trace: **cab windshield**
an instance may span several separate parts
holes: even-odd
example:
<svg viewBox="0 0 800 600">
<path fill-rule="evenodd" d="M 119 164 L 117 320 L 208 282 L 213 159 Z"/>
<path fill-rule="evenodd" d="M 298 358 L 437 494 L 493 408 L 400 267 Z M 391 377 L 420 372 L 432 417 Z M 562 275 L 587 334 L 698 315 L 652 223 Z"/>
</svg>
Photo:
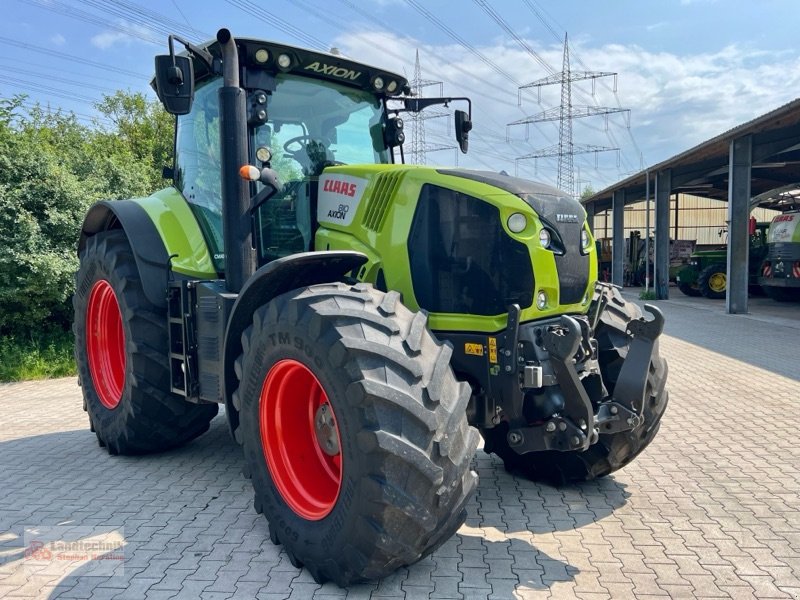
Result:
<svg viewBox="0 0 800 600">
<path fill-rule="evenodd" d="M 256 150 L 265 147 L 271 154 L 271 167 L 276 170 L 283 185 L 282 191 L 260 207 L 256 216 L 259 261 L 260 265 L 282 256 L 311 249 L 315 223 L 313 209 L 316 198 L 315 184 L 324 167 L 337 164 L 389 163 L 393 159 L 383 140 L 384 111 L 378 98 L 369 93 L 322 80 L 280 73 L 276 78 L 276 88 L 267 101 L 268 122 L 250 130 L 250 154 L 252 163 L 257 165 Z M 197 87 L 192 112 L 178 118 L 175 184 L 192 207 L 209 246 L 218 272 L 224 270 L 221 193 L 221 163 L 219 129 L 218 90 L 222 82 L 217 78 Z"/>
<path fill-rule="evenodd" d="M 266 145 L 273 154 L 272 165 L 286 182 L 295 180 L 299 174 L 306 176 L 316 176 L 328 164 L 385 163 L 390 162 L 390 154 L 383 141 L 382 123 L 383 113 L 379 100 L 369 93 L 344 87 L 331 82 L 283 74 L 277 76 L 277 87 L 268 100 L 268 123 L 255 129 L 253 143 L 256 148 Z"/>
<path fill-rule="evenodd" d="M 316 182 L 325 167 L 338 164 L 389 163 L 392 157 L 383 140 L 383 111 L 379 100 L 371 94 L 321 80 L 282 74 L 276 77 L 277 87 L 267 101 L 268 122 L 253 131 L 251 141 L 254 149 L 267 147 L 272 155 L 271 166 L 278 174 L 284 189 L 259 208 L 256 218 L 258 255 L 260 264 L 294 253 L 311 250 L 315 225 Z"/>
</svg>

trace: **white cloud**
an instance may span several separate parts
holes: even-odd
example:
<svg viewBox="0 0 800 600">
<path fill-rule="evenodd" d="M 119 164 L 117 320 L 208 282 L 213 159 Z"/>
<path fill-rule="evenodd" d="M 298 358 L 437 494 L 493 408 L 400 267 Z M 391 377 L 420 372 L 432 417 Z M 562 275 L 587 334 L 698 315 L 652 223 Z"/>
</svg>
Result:
<svg viewBox="0 0 800 600">
<path fill-rule="evenodd" d="M 145 27 L 139 25 L 131 24 L 119 19 L 117 27 L 113 30 L 107 30 L 95 35 L 90 39 L 90 43 L 96 47 L 105 50 L 113 46 L 123 45 L 127 46 L 134 42 L 145 43 L 158 43 L 152 31 Z"/>
<path fill-rule="evenodd" d="M 66 43 L 66 39 L 62 34 L 58 33 L 57 33 L 50 38 L 50 42 L 55 45 L 57 46 L 61 46 L 65 44 Z"/>
<path fill-rule="evenodd" d="M 635 45 L 615 44 L 592 46 L 584 40 L 571 44 L 583 64 L 573 61 L 572 68 L 619 72 L 617 97 L 605 84 L 598 84 L 596 99 L 591 98 L 591 84 L 577 85 L 573 90 L 573 105 L 597 103 L 602 106 L 631 108 L 631 127 L 648 165 L 658 162 L 795 98 L 800 87 L 800 52 L 774 54 L 736 44 L 708 53 L 651 52 Z M 400 39 L 394 35 L 372 32 L 341 36 L 335 43 L 350 57 L 410 75 L 414 72 L 414 52 L 419 47 L 423 79 L 445 80 L 444 95 L 472 97 L 474 128 L 469 156 L 459 158 L 462 165 L 514 172 L 514 158 L 558 142 L 557 122 L 529 126 L 530 139 L 525 141 L 526 127 L 510 127 L 511 142 L 506 142 L 506 124 L 560 104 L 558 85 L 542 89 L 542 106 L 538 106 L 535 92 L 523 94 L 523 107 L 518 107 L 516 85 L 458 45 L 431 46 L 412 39 Z M 624 118 L 610 115 L 609 134 L 602 116 L 574 121 L 574 143 L 623 147 L 624 159 L 618 168 L 612 155 L 598 156 L 599 170 L 594 170 L 594 156 L 575 157 L 583 179 L 588 172 L 595 190 L 618 179 L 623 171 L 639 170 L 639 157 L 624 126 Z M 477 49 L 519 83 L 527 83 L 549 74 L 513 41 L 499 41 Z M 521 164 L 521 176 L 555 178 L 555 159 L 539 159 L 537 175 L 531 160 Z M 534 40 L 526 40 L 552 68 L 560 69 L 562 50 L 556 45 L 543 47 Z M 426 125 L 426 138 L 429 143 L 448 143 L 452 133 L 443 132 L 444 119 L 432 119 Z M 429 155 L 429 161 L 453 162 L 452 154 L 442 153 Z"/>
<path fill-rule="evenodd" d="M 128 34 L 115 31 L 105 31 L 94 36 L 90 40 L 91 44 L 99 48 L 104 50 L 120 43 L 129 44 L 133 40 Z"/>
</svg>

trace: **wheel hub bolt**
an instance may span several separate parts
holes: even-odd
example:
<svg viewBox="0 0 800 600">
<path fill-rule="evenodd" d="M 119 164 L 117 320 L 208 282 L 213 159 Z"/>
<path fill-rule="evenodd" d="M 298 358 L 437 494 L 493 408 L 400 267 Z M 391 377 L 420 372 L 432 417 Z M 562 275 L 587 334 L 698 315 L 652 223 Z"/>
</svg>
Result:
<svg viewBox="0 0 800 600">
<path fill-rule="evenodd" d="M 614 406 L 611 406 L 610 409 L 610 413 L 613 415 L 617 415 L 618 413 L 618 407 Z"/>
<path fill-rule="evenodd" d="M 523 437 L 519 434 L 515 432 L 511 432 L 508 437 L 510 443 L 513 444 L 517 444 L 521 442 Z"/>
<path fill-rule="evenodd" d="M 327 455 L 332 456 L 339 455 L 340 449 L 335 420 L 332 412 L 327 404 L 322 404 L 317 409 L 314 422 L 317 441 L 320 447 Z"/>
<path fill-rule="evenodd" d="M 563 432 L 564 431 L 565 431 L 567 427 L 566 423 L 562 421 L 558 425 L 559 430 Z"/>
<path fill-rule="evenodd" d="M 546 431 L 549 432 L 554 432 L 556 429 L 556 424 L 553 422 L 551 421 L 547 423 L 546 427 Z"/>
<path fill-rule="evenodd" d="M 580 445 L 581 441 L 580 437 L 576 436 L 573 436 L 571 440 L 573 446 L 577 446 Z"/>
</svg>

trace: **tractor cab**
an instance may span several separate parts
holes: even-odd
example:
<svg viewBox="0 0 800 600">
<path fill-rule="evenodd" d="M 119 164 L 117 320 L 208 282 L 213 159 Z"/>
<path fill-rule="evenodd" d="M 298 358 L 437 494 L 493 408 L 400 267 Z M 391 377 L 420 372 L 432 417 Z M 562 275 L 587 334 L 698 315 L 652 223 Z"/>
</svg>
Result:
<svg viewBox="0 0 800 600">
<path fill-rule="evenodd" d="M 350 164 L 390 164 L 397 160 L 393 149 L 399 146 L 402 163 L 403 121 L 396 115 L 403 110 L 419 110 L 433 103 L 443 103 L 452 99 L 403 99 L 411 91 L 404 77 L 340 57 L 257 40 L 237 39 L 238 75 L 246 97 L 242 133 L 246 140 L 247 164 L 258 169 L 249 186 L 254 239 L 258 266 L 282 257 L 314 249 L 318 177 L 327 166 Z M 171 55 L 157 58 L 154 86 L 167 110 L 177 115 L 174 184 L 191 206 L 210 248 L 216 270 L 221 273 L 225 270 L 222 196 L 223 176 L 239 177 L 223 169 L 220 136 L 220 90 L 223 86 L 223 56 L 219 40 L 197 47 L 185 42 L 189 55 L 175 56 L 171 46 Z M 461 140 L 466 138 L 463 123 L 470 120 L 460 115 Z M 270 182 L 262 182 L 262 170 Z"/>
</svg>

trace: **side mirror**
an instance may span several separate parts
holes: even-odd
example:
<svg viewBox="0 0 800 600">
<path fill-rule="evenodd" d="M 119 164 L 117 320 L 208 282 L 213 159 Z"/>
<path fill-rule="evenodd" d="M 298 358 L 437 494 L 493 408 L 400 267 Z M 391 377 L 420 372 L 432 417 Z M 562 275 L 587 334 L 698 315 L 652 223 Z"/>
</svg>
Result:
<svg viewBox="0 0 800 600">
<path fill-rule="evenodd" d="M 171 51 L 171 55 L 160 55 L 155 57 L 155 75 L 157 95 L 168 113 L 175 115 L 184 115 L 190 112 L 193 100 L 194 88 L 194 77 L 192 60 L 187 56 L 176 56 Z"/>
<path fill-rule="evenodd" d="M 472 128 L 472 123 L 466 112 L 462 110 L 455 110 L 455 135 L 462 153 L 467 153 L 468 149 L 468 142 L 469 132 Z"/>
</svg>

